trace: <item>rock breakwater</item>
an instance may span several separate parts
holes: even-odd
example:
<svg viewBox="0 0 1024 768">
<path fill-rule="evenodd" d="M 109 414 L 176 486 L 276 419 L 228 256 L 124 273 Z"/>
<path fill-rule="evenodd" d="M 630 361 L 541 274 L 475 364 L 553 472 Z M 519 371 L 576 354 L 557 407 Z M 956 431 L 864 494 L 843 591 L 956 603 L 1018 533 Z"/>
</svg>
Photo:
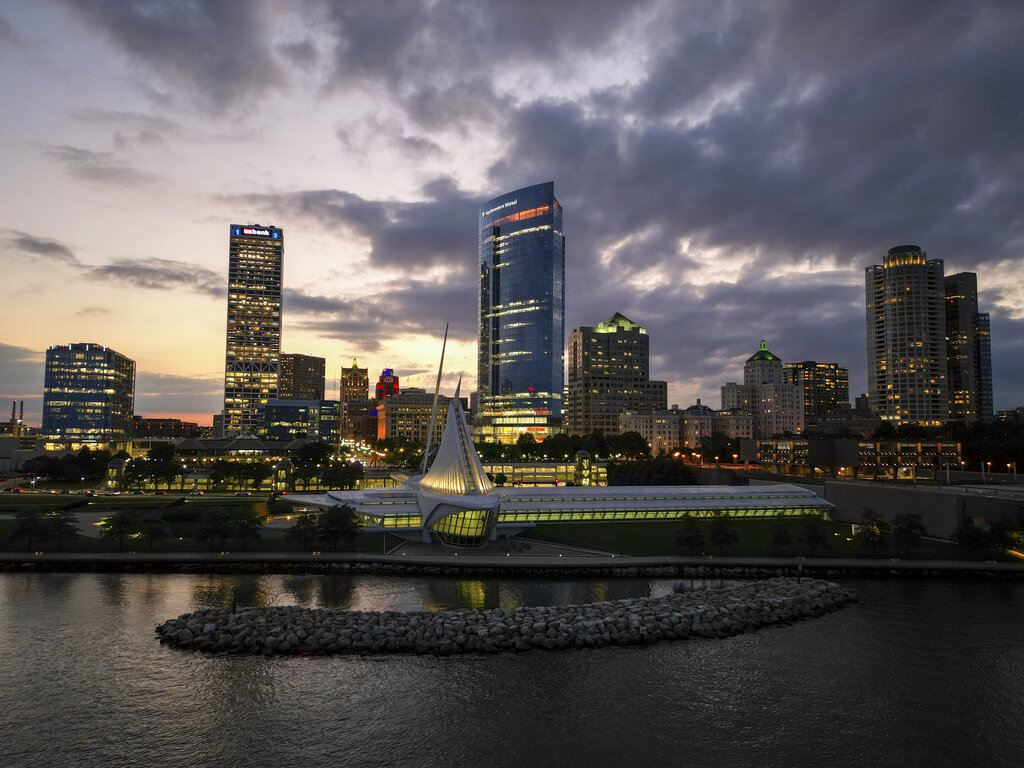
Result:
<svg viewBox="0 0 1024 768">
<path fill-rule="evenodd" d="M 431 612 L 386 612 L 288 607 L 201 610 L 166 621 L 155 628 L 161 642 L 177 648 L 215 653 L 278 655 L 287 654 L 306 655 L 368 653 L 405 653 L 442 655 L 579 648 L 642 644 L 696 637 L 725 637 L 828 613 L 856 600 L 851 592 L 831 582 L 811 579 L 776 578 L 761 581 L 743 582 L 717 589 L 680 592 L 661 597 L 635 598 L 579 605 L 477 610 L 466 609 Z"/>
</svg>

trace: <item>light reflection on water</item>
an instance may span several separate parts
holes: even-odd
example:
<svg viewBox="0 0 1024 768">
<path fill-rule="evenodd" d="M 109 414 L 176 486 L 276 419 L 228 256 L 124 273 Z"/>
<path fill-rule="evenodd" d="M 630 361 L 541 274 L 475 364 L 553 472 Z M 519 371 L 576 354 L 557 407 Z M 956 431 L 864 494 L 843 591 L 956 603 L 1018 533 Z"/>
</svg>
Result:
<svg viewBox="0 0 1024 768">
<path fill-rule="evenodd" d="M 574 603 L 668 592 L 674 582 L 642 580 L 516 581 L 492 579 L 407 579 L 399 577 L 0 574 L 0 765 L 7 766 L 279 765 L 342 762 L 347 765 L 662 765 L 1019 765 L 1024 749 L 1024 585 L 984 582 L 854 582 L 864 603 L 813 621 L 718 641 L 695 641 L 593 651 L 437 658 L 412 656 L 291 658 L 215 657 L 172 651 L 153 640 L 154 624 L 201 606 L 229 605 L 233 590 L 240 605 L 297 604 L 381 611 Z"/>
</svg>

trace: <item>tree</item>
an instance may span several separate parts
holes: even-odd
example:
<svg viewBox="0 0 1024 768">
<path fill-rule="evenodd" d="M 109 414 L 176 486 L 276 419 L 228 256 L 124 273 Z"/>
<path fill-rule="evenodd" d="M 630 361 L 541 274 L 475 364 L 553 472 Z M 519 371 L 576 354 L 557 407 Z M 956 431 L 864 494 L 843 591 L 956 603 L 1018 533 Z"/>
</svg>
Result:
<svg viewBox="0 0 1024 768">
<path fill-rule="evenodd" d="M 156 540 L 167 537 L 171 535 L 171 530 L 170 526 L 163 518 L 162 513 L 158 510 L 150 510 L 142 515 L 138 523 L 138 528 L 139 538 L 148 543 L 149 550 L 153 551 Z"/>
<path fill-rule="evenodd" d="M 888 524 L 875 509 L 868 508 L 862 513 L 861 522 L 855 535 L 855 539 L 859 546 L 872 548 L 872 557 L 877 556 L 877 546 L 881 543 L 888 528 Z"/>
<path fill-rule="evenodd" d="M 125 537 L 139 533 L 140 527 L 140 520 L 134 511 L 122 510 L 111 515 L 101 520 L 101 536 L 105 538 L 116 538 L 118 542 L 118 551 L 123 553 Z"/>
<path fill-rule="evenodd" d="M 981 529 L 970 516 L 964 515 L 958 522 L 952 534 L 952 541 L 958 546 L 966 551 L 969 560 L 972 556 L 974 548 L 980 547 L 983 542 L 983 533 Z"/>
<path fill-rule="evenodd" d="M 251 465 L 249 471 L 249 475 L 251 479 L 251 483 L 254 490 L 259 490 L 265 480 L 273 475 L 273 471 L 270 467 L 263 463 L 256 463 Z"/>
<path fill-rule="evenodd" d="M 313 513 L 303 513 L 296 516 L 294 523 L 287 533 L 289 538 L 299 541 L 303 550 L 307 549 L 310 541 L 316 538 L 317 534 L 317 526 L 316 515 Z"/>
<path fill-rule="evenodd" d="M 204 510 L 201 514 L 197 525 L 196 534 L 197 539 L 208 541 L 211 551 L 218 545 L 223 545 L 228 535 L 228 513 L 219 508 Z"/>
<path fill-rule="evenodd" d="M 260 538 L 263 525 L 263 517 L 255 509 L 249 508 L 233 510 L 226 521 L 226 532 L 228 536 L 239 539 L 243 551 L 245 551 L 247 540 L 251 538 L 256 540 Z"/>
<path fill-rule="evenodd" d="M 45 522 L 48 529 L 48 538 L 56 539 L 58 552 L 62 551 L 62 544 L 65 539 L 77 536 L 81 531 L 76 517 L 70 509 L 59 509 L 47 514 Z"/>
<path fill-rule="evenodd" d="M 332 547 L 336 552 L 339 539 L 347 544 L 355 541 L 361 531 L 361 525 L 353 507 L 347 503 L 339 506 L 331 507 L 320 513 L 317 525 L 316 535 L 319 540 L 332 542 Z"/>
<path fill-rule="evenodd" d="M 792 543 L 792 538 L 789 523 L 782 512 L 776 515 L 771 528 L 771 545 L 774 551 L 780 554 Z"/>
<path fill-rule="evenodd" d="M 530 433 L 522 433 L 517 439 L 515 444 L 521 455 L 524 460 L 533 458 L 538 446 L 536 439 Z"/>
<path fill-rule="evenodd" d="M 504 486 L 508 481 L 508 477 L 504 473 L 500 472 L 494 476 L 493 480 L 494 484 L 500 486 Z"/>
<path fill-rule="evenodd" d="M 725 511 L 720 510 L 713 513 L 712 520 L 708 533 L 708 543 L 713 546 L 717 546 L 720 554 L 726 546 L 730 546 L 739 541 L 739 536 L 732 521 Z"/>
<path fill-rule="evenodd" d="M 41 513 L 33 509 L 23 509 L 15 513 L 15 525 L 10 537 L 11 542 L 22 540 L 26 541 L 27 552 L 33 550 L 33 545 L 47 538 L 49 531 Z"/>
<path fill-rule="evenodd" d="M 818 514 L 811 512 L 801 514 L 800 521 L 800 532 L 798 538 L 809 547 L 812 555 L 814 555 L 817 549 L 825 545 L 827 538 L 827 527 L 823 518 Z"/>
<path fill-rule="evenodd" d="M 904 551 L 904 557 L 909 557 L 910 549 L 918 547 L 926 529 L 919 514 L 903 513 L 893 517 L 892 534 L 894 543 Z"/>
<path fill-rule="evenodd" d="M 1005 515 L 996 520 L 990 522 L 987 529 L 984 534 L 983 538 L 986 545 L 997 553 L 1000 557 L 1004 557 L 1007 549 L 1013 542 L 1012 532 L 1013 528 L 1013 523 L 1011 519 Z"/>
<path fill-rule="evenodd" d="M 697 549 L 703 546 L 705 540 L 703 528 L 699 522 L 689 514 L 685 514 L 682 519 L 682 523 L 683 527 L 676 533 L 675 543 L 678 548 L 684 548 L 688 549 L 691 556 L 694 555 Z"/>
</svg>

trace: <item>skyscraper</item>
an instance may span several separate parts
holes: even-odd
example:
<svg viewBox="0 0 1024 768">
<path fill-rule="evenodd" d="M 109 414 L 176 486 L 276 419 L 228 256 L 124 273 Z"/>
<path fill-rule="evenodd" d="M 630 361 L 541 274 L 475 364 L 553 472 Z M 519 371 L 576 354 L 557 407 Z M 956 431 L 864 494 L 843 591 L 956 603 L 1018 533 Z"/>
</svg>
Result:
<svg viewBox="0 0 1024 768">
<path fill-rule="evenodd" d="M 565 266 L 562 209 L 554 195 L 552 181 L 506 193 L 485 203 L 479 211 L 479 263 L 480 267 L 478 373 L 479 409 L 476 419 L 476 434 L 485 441 L 512 442 L 526 432 L 539 439 L 562 430 L 564 346 L 564 288 Z"/>
<path fill-rule="evenodd" d="M 224 409 L 223 429 L 225 434 L 252 433 L 261 424 L 260 407 L 277 396 L 280 361 L 283 254 L 283 231 L 279 228 L 256 225 L 232 225 L 230 230 Z"/>
<path fill-rule="evenodd" d="M 799 385 L 804 391 L 804 414 L 805 426 L 816 423 L 823 418 L 837 415 L 849 407 L 849 379 L 848 368 L 842 367 L 835 363 L 822 363 L 814 361 L 804 361 L 792 363 L 785 363 L 782 370 L 784 383 Z"/>
<path fill-rule="evenodd" d="M 948 419 L 945 302 L 942 259 L 927 260 L 925 253 L 915 245 L 902 245 L 890 249 L 881 264 L 866 267 L 867 368 L 870 402 L 873 411 L 884 420 L 896 423 L 916 422 L 928 426 L 938 426 Z"/>
<path fill-rule="evenodd" d="M 90 342 L 51 346 L 46 352 L 45 363 L 42 433 L 49 438 L 86 443 L 125 439 L 131 434 L 134 406 L 135 362 L 107 347 Z"/>
<path fill-rule="evenodd" d="M 395 374 L 393 369 L 389 368 L 384 368 L 378 379 L 375 390 L 377 403 L 379 403 L 391 396 L 399 394 L 400 390 L 399 381 L 399 376 Z"/>
<path fill-rule="evenodd" d="M 593 327 L 581 327 L 571 330 L 569 345 L 568 398 L 566 405 L 566 431 L 571 434 L 587 434 L 597 431 L 616 435 L 619 431 L 619 415 L 628 412 L 648 412 L 667 407 L 667 382 L 649 380 L 649 337 L 646 330 L 619 313 L 615 313 L 611 318 Z"/>
<path fill-rule="evenodd" d="M 282 353 L 280 357 L 280 370 L 277 400 L 323 400 L 325 392 L 325 372 L 326 362 L 324 358 L 299 354 Z"/>
<path fill-rule="evenodd" d="M 978 421 L 988 422 L 993 419 L 990 332 L 989 314 L 978 312 L 976 273 L 964 272 L 944 277 L 947 365 L 950 419 L 970 423 Z"/>
<path fill-rule="evenodd" d="M 766 342 L 762 339 L 759 349 L 744 363 L 744 383 L 740 385 L 730 382 L 721 387 L 722 410 L 742 412 L 752 415 L 755 437 L 769 438 L 789 434 L 800 434 L 804 429 L 804 399 L 802 386 L 784 382 L 782 360 L 767 349 Z"/>
<path fill-rule="evenodd" d="M 353 359 L 351 368 L 342 368 L 340 382 L 340 400 L 342 404 L 352 400 L 364 400 L 368 398 L 369 389 L 368 368 L 358 368 L 356 359 Z"/>
</svg>

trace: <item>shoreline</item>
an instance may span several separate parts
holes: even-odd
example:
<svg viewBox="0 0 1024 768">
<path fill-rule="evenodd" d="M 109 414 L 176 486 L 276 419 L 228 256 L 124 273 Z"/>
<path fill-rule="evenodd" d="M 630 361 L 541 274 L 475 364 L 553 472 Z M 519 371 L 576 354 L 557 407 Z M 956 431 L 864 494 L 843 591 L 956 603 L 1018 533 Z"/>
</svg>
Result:
<svg viewBox="0 0 1024 768">
<path fill-rule="evenodd" d="M 413 555 L 361 553 L 127 553 L 107 554 L 55 553 L 0 553 L 0 573 L 63 572 L 87 572 L 248 574 L 257 573 L 360 574 L 427 576 L 507 576 L 513 578 L 566 577 L 629 577 L 700 578 L 709 576 L 760 579 L 788 575 L 822 576 L 828 578 L 973 578 L 1024 579 L 1024 563 L 976 561 L 772 557 L 577 555 L 562 556 L 517 554 L 505 556 L 445 552 Z"/>
</svg>

